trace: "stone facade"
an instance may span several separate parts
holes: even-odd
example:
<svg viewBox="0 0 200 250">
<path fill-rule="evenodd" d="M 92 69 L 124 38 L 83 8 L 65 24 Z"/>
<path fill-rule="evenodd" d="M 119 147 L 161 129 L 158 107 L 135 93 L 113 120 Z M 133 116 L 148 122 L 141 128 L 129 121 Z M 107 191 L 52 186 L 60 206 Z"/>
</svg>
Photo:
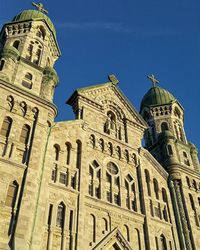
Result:
<svg viewBox="0 0 200 250">
<path fill-rule="evenodd" d="M 57 110 L 52 100 L 58 78 L 53 66 L 60 54 L 56 39 L 56 35 L 52 22 L 39 10 L 24 11 L 15 17 L 13 21 L 3 26 L 0 37 L 0 87 L 1 91 L 0 102 L 0 250 L 14 249 L 19 250 L 90 250 L 111 249 L 158 250 L 200 250 L 200 241 L 198 237 L 200 228 L 200 179 L 197 147 L 187 141 L 184 129 L 183 119 L 184 111 L 176 98 L 166 99 L 162 102 L 152 103 L 143 98 L 140 114 L 133 107 L 118 87 L 118 80 L 110 74 L 108 82 L 76 90 L 67 102 L 73 109 L 76 119 L 70 121 L 54 122 Z M 151 96 L 162 92 L 169 95 L 164 89 L 155 86 L 149 90 Z M 142 147 L 141 141 L 145 134 L 146 148 Z"/>
</svg>

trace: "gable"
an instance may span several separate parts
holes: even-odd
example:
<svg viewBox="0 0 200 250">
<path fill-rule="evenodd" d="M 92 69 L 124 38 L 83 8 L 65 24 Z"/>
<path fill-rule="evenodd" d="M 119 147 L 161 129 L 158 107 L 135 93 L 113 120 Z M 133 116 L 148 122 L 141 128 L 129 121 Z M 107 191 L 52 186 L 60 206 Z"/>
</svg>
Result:
<svg viewBox="0 0 200 250">
<path fill-rule="evenodd" d="M 118 228 L 115 228 L 98 243 L 96 245 L 93 249 L 94 250 L 133 250 Z"/>
<path fill-rule="evenodd" d="M 118 81 L 112 74 L 109 78 L 110 82 L 109 82 L 102 84 L 87 87 L 79 89 L 77 89 L 67 102 L 69 104 L 73 106 L 76 101 L 80 98 L 84 99 L 85 102 L 87 102 L 100 110 L 106 111 L 107 110 L 113 110 L 120 120 L 125 119 L 129 121 L 131 123 L 137 124 L 144 128 L 148 127 L 146 123 L 141 116 L 135 109 L 130 102 L 117 85 Z"/>
</svg>

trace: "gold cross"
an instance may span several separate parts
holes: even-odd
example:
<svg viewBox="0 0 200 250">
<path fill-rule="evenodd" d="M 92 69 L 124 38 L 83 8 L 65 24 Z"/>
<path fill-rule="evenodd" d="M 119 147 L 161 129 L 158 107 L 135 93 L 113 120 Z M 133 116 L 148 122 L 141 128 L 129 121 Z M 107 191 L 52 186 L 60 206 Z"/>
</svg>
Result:
<svg viewBox="0 0 200 250">
<path fill-rule="evenodd" d="M 159 82 L 152 73 L 151 75 L 148 75 L 147 78 L 152 81 L 153 85 L 153 87 L 155 87 L 157 83 L 158 85 Z"/>
<path fill-rule="evenodd" d="M 43 8 L 43 4 L 41 3 L 37 4 L 33 2 L 32 1 L 32 5 L 34 6 L 39 10 L 37 11 L 43 12 L 47 14 L 48 14 L 48 11 Z"/>
</svg>

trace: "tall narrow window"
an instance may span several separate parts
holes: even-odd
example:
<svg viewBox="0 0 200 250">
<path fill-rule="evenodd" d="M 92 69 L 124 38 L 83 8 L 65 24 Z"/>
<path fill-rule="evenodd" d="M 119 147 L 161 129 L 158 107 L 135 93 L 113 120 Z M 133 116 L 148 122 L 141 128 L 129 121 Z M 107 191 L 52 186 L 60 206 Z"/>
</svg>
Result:
<svg viewBox="0 0 200 250">
<path fill-rule="evenodd" d="M 10 183 L 10 186 L 9 184 L 7 195 L 5 204 L 10 207 L 13 208 L 15 207 L 16 200 L 18 191 L 18 183 L 16 181 L 12 181 L 14 182 Z"/>
<path fill-rule="evenodd" d="M 158 182 L 154 177 L 153 181 L 154 187 L 154 191 L 156 199 L 159 199 L 159 189 Z"/>
<path fill-rule="evenodd" d="M 162 234 L 160 237 L 161 246 L 161 250 L 167 250 L 167 245 L 165 236 Z"/>
<path fill-rule="evenodd" d="M 94 196 L 92 197 L 100 198 L 101 194 L 100 190 L 101 188 L 101 169 L 98 163 L 94 160 L 90 166 L 89 167 L 89 180 L 88 189 L 89 195 Z"/>
<path fill-rule="evenodd" d="M 172 147 L 169 143 L 167 146 L 168 155 L 171 156 L 173 155 L 173 152 Z"/>
<path fill-rule="evenodd" d="M 0 71 L 2 71 L 5 64 L 5 60 L 1 60 L 0 63 Z"/>
<path fill-rule="evenodd" d="M 60 146 L 57 144 L 55 144 L 54 147 L 54 160 L 57 161 L 59 160 Z"/>
<path fill-rule="evenodd" d="M 106 180 L 107 184 L 106 185 L 107 201 L 113 203 L 117 205 L 119 205 L 121 204 L 120 195 L 120 187 L 119 172 L 118 168 L 113 162 L 109 162 L 107 165 Z"/>
<path fill-rule="evenodd" d="M 57 214 L 57 218 L 56 223 L 57 227 L 59 227 L 63 229 L 64 227 L 65 213 L 65 206 L 62 202 L 58 205 Z"/>
<path fill-rule="evenodd" d="M 125 180 L 125 184 L 126 196 L 126 204 L 127 208 L 133 210 L 133 211 L 137 211 L 136 196 L 135 188 L 135 184 L 133 178 L 129 175 L 128 174 Z"/>
<path fill-rule="evenodd" d="M 52 216 L 53 206 L 51 203 L 49 206 L 48 220 L 48 226 L 50 227 L 51 226 Z"/>
<path fill-rule="evenodd" d="M 106 233 L 108 230 L 108 223 L 107 219 L 103 218 L 103 222 L 102 220 L 103 225 L 103 229 L 102 233 Z"/>
<path fill-rule="evenodd" d="M 145 176 L 147 188 L 148 196 L 151 196 L 151 192 L 150 181 L 150 177 L 149 172 L 146 168 L 145 170 Z"/>
<path fill-rule="evenodd" d="M 26 124 L 25 124 L 22 129 L 20 137 L 20 142 L 24 144 L 28 144 L 29 137 L 30 133 L 30 126 Z"/>
<path fill-rule="evenodd" d="M 184 163 L 188 166 L 190 166 L 190 163 L 186 152 L 184 151 L 183 150 Z"/>
<path fill-rule="evenodd" d="M 67 142 L 66 145 L 67 156 L 66 159 L 66 164 L 69 165 L 70 163 L 71 151 L 71 147 L 72 149 L 71 143 Z"/>
<path fill-rule="evenodd" d="M 32 89 L 32 81 L 33 77 L 31 73 L 27 72 L 25 75 L 23 80 L 22 81 L 22 85 L 27 88 L 30 89 Z"/>
<path fill-rule="evenodd" d="M 82 144 L 80 140 L 78 140 L 76 141 L 77 145 L 77 156 L 76 167 L 79 169 L 81 165 L 81 160 L 82 148 Z"/>
<path fill-rule="evenodd" d="M 130 238 L 129 229 L 127 225 L 124 225 L 123 229 L 124 228 L 123 232 L 124 230 L 124 233 L 125 237 L 128 242 L 130 241 Z"/>
<path fill-rule="evenodd" d="M 12 124 L 12 119 L 10 117 L 6 117 L 3 122 L 0 133 L 1 135 L 6 137 L 8 138 L 9 136 Z"/>
<path fill-rule="evenodd" d="M 162 198 L 164 203 L 165 203 L 162 213 L 163 213 L 163 217 L 165 221 L 168 221 L 168 207 L 167 194 L 165 189 L 163 187 L 162 190 Z"/>
<path fill-rule="evenodd" d="M 92 214 L 90 214 L 91 222 L 91 242 L 95 242 L 96 240 L 96 219 L 94 215 Z"/>
</svg>

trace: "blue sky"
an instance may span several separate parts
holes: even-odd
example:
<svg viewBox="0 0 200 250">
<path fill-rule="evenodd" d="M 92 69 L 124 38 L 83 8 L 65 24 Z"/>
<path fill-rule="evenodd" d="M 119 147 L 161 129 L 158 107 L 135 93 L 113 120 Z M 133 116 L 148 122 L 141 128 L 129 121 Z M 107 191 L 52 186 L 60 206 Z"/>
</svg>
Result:
<svg viewBox="0 0 200 250">
<path fill-rule="evenodd" d="M 83 0 L 63 1 L 44 0 L 43 3 L 49 12 L 49 16 L 55 25 L 57 32 L 57 38 L 62 54 L 55 66 L 59 75 L 60 83 L 56 91 L 54 100 L 59 110 L 58 120 L 73 119 L 72 110 L 64 103 L 76 88 L 99 83 L 106 82 L 109 74 L 114 73 L 120 81 L 120 87 L 135 107 L 139 111 L 140 101 L 151 85 L 146 76 L 151 73 L 155 74 L 160 81 L 160 85 L 170 91 L 180 102 L 185 109 L 185 127 L 187 138 L 200 148 L 199 124 L 200 87 L 200 1 L 190 0 L 136 0 Z M 32 8 L 31 1 L 27 0 L 0 0 L 0 25 L 10 20 L 21 10 Z"/>
</svg>

